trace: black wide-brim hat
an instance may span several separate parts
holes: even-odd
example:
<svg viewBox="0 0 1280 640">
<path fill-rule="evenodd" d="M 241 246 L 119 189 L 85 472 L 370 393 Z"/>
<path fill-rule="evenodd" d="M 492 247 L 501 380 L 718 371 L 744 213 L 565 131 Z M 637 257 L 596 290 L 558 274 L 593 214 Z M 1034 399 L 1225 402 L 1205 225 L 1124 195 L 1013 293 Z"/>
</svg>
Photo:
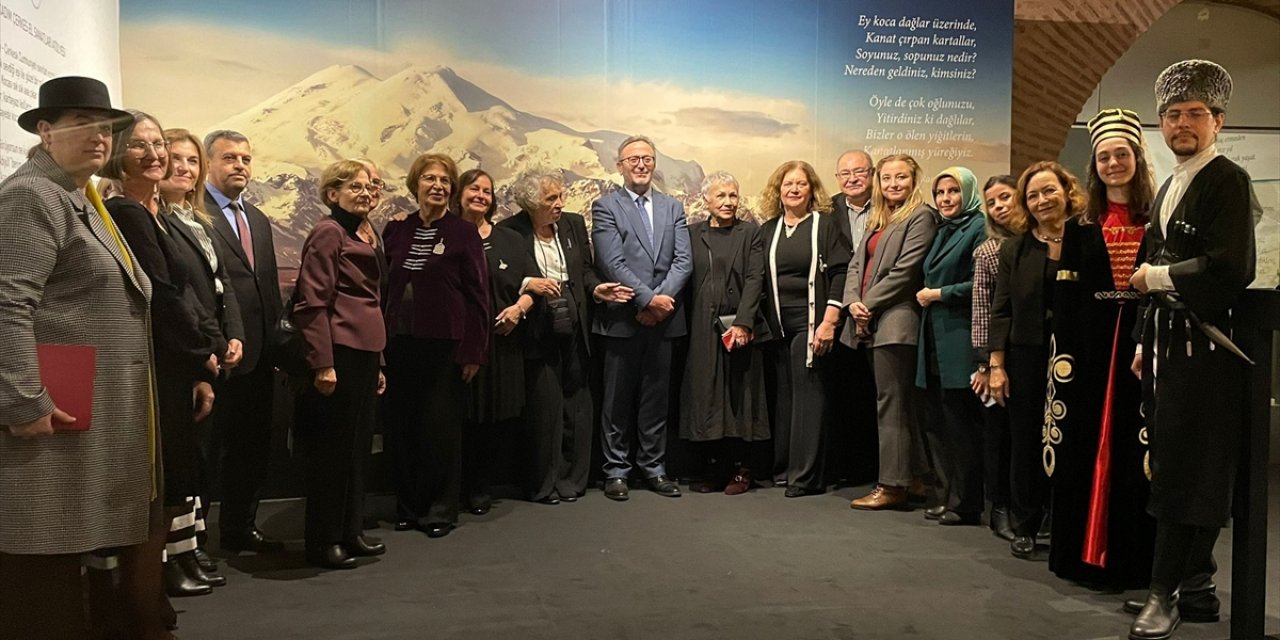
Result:
<svg viewBox="0 0 1280 640">
<path fill-rule="evenodd" d="M 32 133 L 37 133 L 36 124 L 42 120 L 53 121 L 60 112 L 67 110 L 78 110 L 96 112 L 106 116 L 111 122 L 113 132 L 121 131 L 130 125 L 135 118 L 130 113 L 112 107 L 106 85 L 100 81 L 92 78 L 73 76 L 52 78 L 39 87 L 39 106 L 21 114 L 17 121 L 21 128 Z"/>
</svg>

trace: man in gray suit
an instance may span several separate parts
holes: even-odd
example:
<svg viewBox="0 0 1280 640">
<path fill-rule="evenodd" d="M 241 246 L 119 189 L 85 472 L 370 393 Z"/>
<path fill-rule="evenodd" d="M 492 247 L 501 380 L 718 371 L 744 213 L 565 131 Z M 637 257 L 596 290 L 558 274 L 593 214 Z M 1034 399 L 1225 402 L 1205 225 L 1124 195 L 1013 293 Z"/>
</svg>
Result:
<svg viewBox="0 0 1280 640">
<path fill-rule="evenodd" d="M 619 145 L 617 166 L 626 186 L 599 199 L 592 207 L 592 236 L 598 268 L 604 280 L 619 282 L 635 291 L 630 303 L 604 303 L 593 319 L 593 333 L 601 336 L 604 347 L 604 394 L 602 412 L 602 435 L 606 497 L 620 501 L 628 498 L 627 478 L 631 470 L 631 440 L 635 436 L 639 446 L 634 459 L 652 491 L 667 497 L 680 497 L 679 486 L 665 475 L 664 458 L 673 339 L 687 334 L 684 310 L 676 302 L 691 272 L 690 243 L 682 204 L 650 188 L 656 165 L 656 148 L 645 136 L 631 136 Z"/>
</svg>

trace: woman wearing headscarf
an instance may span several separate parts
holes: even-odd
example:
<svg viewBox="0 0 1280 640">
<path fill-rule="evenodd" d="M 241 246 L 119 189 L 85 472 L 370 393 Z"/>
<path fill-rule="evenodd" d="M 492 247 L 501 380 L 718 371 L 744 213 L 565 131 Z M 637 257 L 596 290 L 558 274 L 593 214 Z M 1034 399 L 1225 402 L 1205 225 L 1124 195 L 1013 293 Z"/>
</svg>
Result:
<svg viewBox="0 0 1280 640">
<path fill-rule="evenodd" d="M 688 289 L 689 352 L 682 384 L 680 429 L 683 438 L 700 444 L 708 467 L 703 486 L 705 491 L 722 489 L 727 496 L 745 493 L 753 487 L 752 468 L 761 469 L 767 454 L 769 431 L 762 354 L 751 342 L 768 334 L 759 312 L 762 295 L 763 245 L 756 222 L 738 219 L 739 187 L 735 177 L 720 170 L 705 177 L 701 191 L 709 213 L 708 219 L 688 226 L 694 265 Z"/>
<path fill-rule="evenodd" d="M 978 525 L 985 506 L 983 494 L 982 433 L 979 403 L 970 388 L 973 371 L 971 343 L 971 299 L 973 287 L 974 251 L 984 238 L 984 224 L 976 178 L 967 167 L 951 167 L 938 174 L 933 183 L 933 198 L 939 215 L 936 234 L 923 263 L 924 287 L 917 292 L 916 300 L 922 306 L 916 368 L 916 385 L 925 391 L 925 431 L 941 482 L 938 493 L 941 504 L 926 511 L 926 515 L 944 525 Z"/>
<path fill-rule="evenodd" d="M 213 315 L 200 302 L 195 291 L 204 275 L 192 267 L 202 260 L 193 248 L 177 239 L 172 227 L 177 222 L 161 212 L 158 185 L 172 173 L 162 126 L 151 115 L 134 111 L 135 123 L 116 135 L 112 156 L 100 172 L 101 177 L 117 181 L 121 194 L 106 201 L 106 207 L 154 285 L 151 312 L 153 344 L 156 361 L 155 383 L 164 467 L 164 498 L 166 517 L 170 520 L 190 515 L 194 496 L 200 492 L 200 453 L 194 425 L 210 413 L 214 396 L 212 385 L 226 355 L 227 344 Z M 195 558 L 186 547 L 165 561 L 166 592 L 173 597 L 203 595 L 211 592 L 211 581 L 194 579 L 187 575 Z"/>
</svg>

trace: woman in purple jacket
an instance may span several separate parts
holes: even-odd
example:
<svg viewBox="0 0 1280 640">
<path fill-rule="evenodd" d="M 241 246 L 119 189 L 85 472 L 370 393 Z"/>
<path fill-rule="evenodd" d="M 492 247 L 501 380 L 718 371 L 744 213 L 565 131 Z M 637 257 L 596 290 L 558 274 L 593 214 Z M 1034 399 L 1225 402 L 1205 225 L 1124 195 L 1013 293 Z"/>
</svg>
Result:
<svg viewBox="0 0 1280 640">
<path fill-rule="evenodd" d="M 449 157 L 437 154 L 423 154 L 412 163 L 405 183 L 421 208 L 403 220 L 389 220 L 382 234 L 390 269 L 390 283 L 383 307 L 389 339 L 387 350 L 387 448 L 392 456 L 397 499 L 397 531 L 418 528 L 434 539 L 446 535 L 456 526 L 461 488 L 461 434 L 466 415 L 466 387 L 487 357 L 490 312 L 486 258 L 476 226 L 446 211 L 458 179 L 456 165 Z"/>
<path fill-rule="evenodd" d="M 358 161 L 344 160 L 327 167 L 321 176 L 321 195 L 331 214 L 317 223 L 304 243 L 298 278 L 294 319 L 305 340 L 307 365 L 313 370 L 313 386 L 300 401 L 312 403 L 313 423 L 295 427 L 299 444 L 308 456 L 306 519 L 306 558 L 309 564 L 334 569 L 355 568 L 355 557 L 380 555 L 386 551 L 382 543 L 370 543 L 362 537 L 364 470 L 373 435 L 376 399 L 386 386 L 380 369 L 381 355 L 386 345 L 385 325 L 380 307 L 380 279 L 385 266 L 372 237 L 360 232 L 378 193 L 366 167 Z"/>
</svg>

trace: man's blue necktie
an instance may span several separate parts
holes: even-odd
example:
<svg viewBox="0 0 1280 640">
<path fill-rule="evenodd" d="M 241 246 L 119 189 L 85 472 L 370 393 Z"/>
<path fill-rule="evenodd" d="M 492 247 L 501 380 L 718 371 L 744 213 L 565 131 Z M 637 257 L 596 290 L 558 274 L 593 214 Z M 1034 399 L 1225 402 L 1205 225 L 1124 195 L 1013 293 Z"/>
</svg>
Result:
<svg viewBox="0 0 1280 640">
<path fill-rule="evenodd" d="M 645 207 L 646 198 L 645 196 L 641 196 L 636 199 L 636 203 L 647 234 L 650 241 L 651 247 L 654 243 L 654 235 L 653 224 Z"/>
</svg>

